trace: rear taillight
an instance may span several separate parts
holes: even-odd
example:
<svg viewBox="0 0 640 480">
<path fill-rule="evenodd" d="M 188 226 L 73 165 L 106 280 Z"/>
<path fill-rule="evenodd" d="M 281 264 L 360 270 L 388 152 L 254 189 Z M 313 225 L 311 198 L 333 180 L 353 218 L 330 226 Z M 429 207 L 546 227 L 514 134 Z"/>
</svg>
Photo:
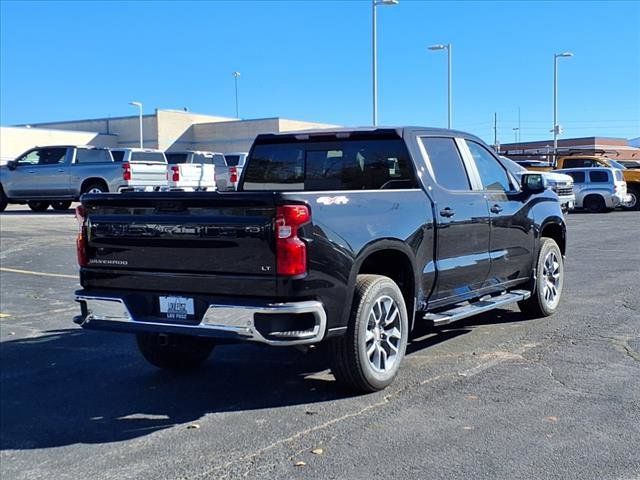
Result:
<svg viewBox="0 0 640 480">
<path fill-rule="evenodd" d="M 171 170 L 172 180 L 174 182 L 178 182 L 180 179 L 180 170 L 179 166 L 171 166 Z"/>
<path fill-rule="evenodd" d="M 282 275 L 291 276 L 305 274 L 307 270 L 306 245 L 298 236 L 299 227 L 310 220 L 310 216 L 309 207 L 302 205 L 285 205 L 277 208 L 276 221 L 276 242 L 277 274 Z"/>
<path fill-rule="evenodd" d="M 122 176 L 123 180 L 128 181 L 130 181 L 132 177 L 131 174 L 131 167 L 129 163 L 123 163 L 122 166 Z"/>
<path fill-rule="evenodd" d="M 86 211 L 82 205 L 76 206 L 76 218 L 78 222 L 79 229 L 76 241 L 77 257 L 78 263 L 81 268 L 88 264 L 87 243 Z"/>
<path fill-rule="evenodd" d="M 229 168 L 230 180 L 230 182 L 235 184 L 238 180 L 238 176 L 237 167 L 233 166 Z"/>
</svg>

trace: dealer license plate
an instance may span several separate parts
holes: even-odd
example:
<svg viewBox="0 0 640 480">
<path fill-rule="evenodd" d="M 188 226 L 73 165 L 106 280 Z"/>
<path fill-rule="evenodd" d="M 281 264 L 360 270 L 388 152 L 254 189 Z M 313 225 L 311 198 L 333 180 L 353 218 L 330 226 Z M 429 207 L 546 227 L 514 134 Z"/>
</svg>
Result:
<svg viewBox="0 0 640 480">
<path fill-rule="evenodd" d="M 194 302 L 193 298 L 173 296 L 160 296 L 159 299 L 160 312 L 166 314 L 167 319 L 173 319 L 186 320 L 189 315 L 194 315 Z"/>
</svg>

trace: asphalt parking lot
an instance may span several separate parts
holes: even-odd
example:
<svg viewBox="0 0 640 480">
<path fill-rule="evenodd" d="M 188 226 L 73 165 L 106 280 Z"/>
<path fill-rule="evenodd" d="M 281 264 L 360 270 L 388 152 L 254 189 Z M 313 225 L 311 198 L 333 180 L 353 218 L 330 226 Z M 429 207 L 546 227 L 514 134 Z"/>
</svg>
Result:
<svg viewBox="0 0 640 480">
<path fill-rule="evenodd" d="M 352 479 L 379 478 L 640 479 L 640 213 L 570 214 L 566 288 L 559 312 L 553 318 L 525 321 L 516 308 L 495 311 L 445 328 L 424 331 L 411 345 L 397 381 L 385 392 L 353 397 L 337 388 L 320 352 L 241 345 L 219 347 L 201 371 L 184 375 L 167 374 L 150 367 L 137 352 L 132 337 L 122 334 L 84 331 L 71 322 L 78 309 L 72 298 L 77 285 L 74 239 L 77 228 L 72 212 L 35 214 L 14 205 L 0 216 L 1 305 L 0 328 L 0 477 L 4 479 L 178 479 L 249 478 Z"/>
</svg>

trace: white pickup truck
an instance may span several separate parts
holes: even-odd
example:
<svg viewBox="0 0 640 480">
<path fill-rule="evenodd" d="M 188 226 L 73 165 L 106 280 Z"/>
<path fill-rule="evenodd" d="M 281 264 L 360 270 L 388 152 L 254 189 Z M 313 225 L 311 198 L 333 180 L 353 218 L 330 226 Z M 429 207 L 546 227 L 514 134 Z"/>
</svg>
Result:
<svg viewBox="0 0 640 480">
<path fill-rule="evenodd" d="M 184 151 L 180 152 L 166 152 L 168 164 L 167 169 L 167 189 L 177 191 L 199 191 L 228 190 L 232 188 L 230 180 L 229 170 L 224 157 L 221 153 L 201 151 Z"/>
<path fill-rule="evenodd" d="M 237 190 L 237 185 L 247 157 L 249 152 L 233 152 L 231 153 L 225 153 L 224 156 L 227 164 L 229 168 L 230 178 L 230 182 L 233 186 L 233 190 Z"/>
</svg>

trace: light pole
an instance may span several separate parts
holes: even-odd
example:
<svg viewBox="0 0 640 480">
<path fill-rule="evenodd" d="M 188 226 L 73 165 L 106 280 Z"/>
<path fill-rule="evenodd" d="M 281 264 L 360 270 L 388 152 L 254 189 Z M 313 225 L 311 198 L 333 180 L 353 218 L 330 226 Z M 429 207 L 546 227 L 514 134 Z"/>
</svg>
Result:
<svg viewBox="0 0 640 480">
<path fill-rule="evenodd" d="M 568 52 L 554 54 L 554 69 L 553 102 L 553 147 L 553 160 L 555 165 L 557 154 L 557 138 L 560 131 L 560 127 L 557 122 L 557 81 L 558 59 L 572 57 L 574 53 Z"/>
<path fill-rule="evenodd" d="M 239 78 L 241 76 L 240 72 L 236 71 L 235 70 L 232 74 L 234 78 L 235 86 L 235 100 L 236 114 L 236 118 L 239 118 L 238 97 L 238 76 Z"/>
<path fill-rule="evenodd" d="M 139 108 L 139 138 L 140 148 L 143 148 L 143 106 L 142 102 L 133 101 L 128 104 Z"/>
<path fill-rule="evenodd" d="M 439 50 L 447 50 L 448 64 L 448 127 L 450 130 L 452 126 L 452 63 L 451 59 L 452 53 L 452 44 L 438 44 L 427 47 L 430 50 L 436 51 Z"/>
<path fill-rule="evenodd" d="M 373 126 L 377 125 L 378 108 L 377 101 L 377 19 L 376 10 L 378 6 L 385 5 L 397 5 L 400 0 L 372 0 L 372 60 L 373 106 Z"/>
<path fill-rule="evenodd" d="M 514 132 L 514 142 L 517 143 L 518 143 L 519 129 L 520 131 L 519 127 L 515 127 L 512 129 Z"/>
</svg>

